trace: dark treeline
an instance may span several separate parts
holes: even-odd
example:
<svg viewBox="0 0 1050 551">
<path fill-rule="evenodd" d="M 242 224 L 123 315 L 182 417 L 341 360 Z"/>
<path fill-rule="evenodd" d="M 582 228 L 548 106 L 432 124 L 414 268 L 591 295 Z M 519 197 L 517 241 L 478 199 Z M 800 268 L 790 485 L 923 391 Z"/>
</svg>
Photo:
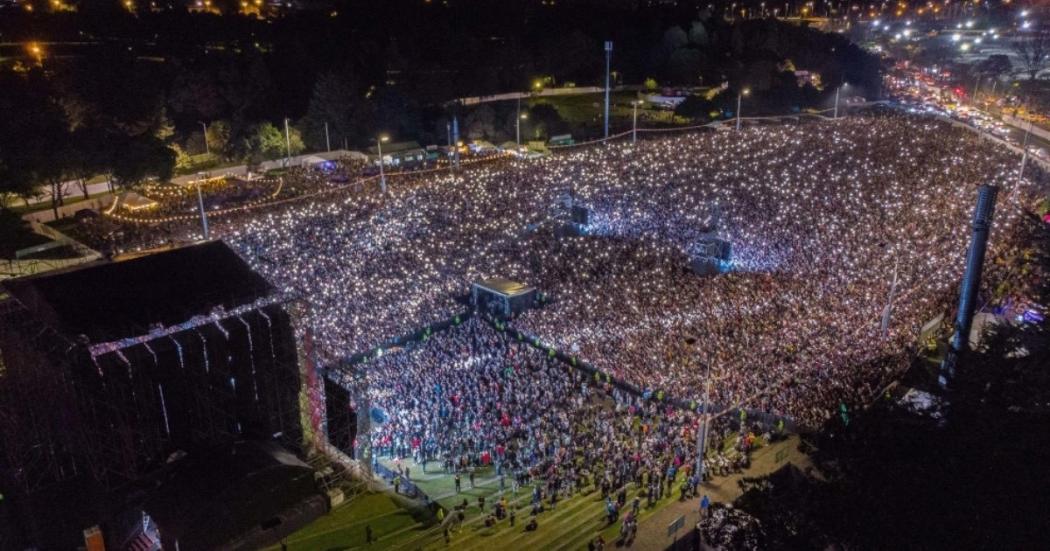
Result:
<svg viewBox="0 0 1050 551">
<path fill-rule="evenodd" d="M 879 81 L 878 61 L 841 37 L 769 20 L 725 21 L 721 9 L 684 5 L 648 7 L 636 2 L 560 2 L 554 7 L 531 1 L 461 0 L 447 3 L 400 0 L 337 2 L 332 10 L 306 11 L 268 21 L 234 15 L 196 14 L 181 10 L 127 12 L 116 0 L 81 1 L 76 12 L 41 14 L 7 11 L 0 18 L 0 34 L 6 42 L 39 43 L 39 54 L 25 53 L 2 69 L 3 89 L 12 91 L 1 103 L 3 140 L 20 142 L 0 145 L 0 171 L 8 171 L 5 187 L 20 194 L 28 187 L 10 182 L 51 183 L 91 173 L 112 173 L 117 184 L 199 168 L 189 155 L 211 151 L 217 160 L 257 160 L 284 155 L 283 119 L 289 118 L 294 150 L 326 148 L 324 127 L 327 122 L 332 147 L 369 145 L 379 132 L 427 143 L 445 143 L 450 98 L 530 89 L 539 78 L 548 86 L 602 84 L 604 76 L 603 40 L 616 42 L 612 66 L 617 83 L 695 86 L 744 85 L 796 108 L 823 101 L 831 87 L 846 79 L 876 95 Z M 63 148 L 92 167 L 38 166 Z M 817 71 L 825 84 L 820 91 L 794 85 L 794 69 Z M 540 111 L 536 118 L 551 119 L 548 128 L 560 128 L 556 115 Z"/>
</svg>

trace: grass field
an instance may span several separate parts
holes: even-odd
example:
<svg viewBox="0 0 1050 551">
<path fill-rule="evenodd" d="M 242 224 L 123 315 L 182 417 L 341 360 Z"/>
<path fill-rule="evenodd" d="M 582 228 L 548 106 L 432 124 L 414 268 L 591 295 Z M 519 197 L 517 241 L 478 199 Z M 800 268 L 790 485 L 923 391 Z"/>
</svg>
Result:
<svg viewBox="0 0 1050 551">
<path fill-rule="evenodd" d="M 419 503 L 389 492 L 370 493 L 356 498 L 287 538 L 285 542 L 289 550 L 322 550 L 383 549 L 412 551 L 449 549 L 485 551 L 492 550 L 506 551 L 520 549 L 583 550 L 596 535 L 601 534 L 610 547 L 615 545 L 620 523 L 610 525 L 606 522 L 604 501 L 597 489 L 559 501 L 555 510 L 548 510 L 538 515 L 538 530 L 528 533 L 523 528 L 530 518 L 532 485 L 523 487 L 513 494 L 510 479 L 505 479 L 505 491 L 500 494 L 498 479 L 492 467 L 477 470 L 473 488 L 466 473 L 461 478 L 461 493 L 455 493 L 454 478 L 440 470 L 438 464 L 432 464 L 426 474 L 419 465 L 407 460 L 404 464 L 411 469 L 413 482 L 448 512 L 465 499 L 468 503 L 464 521 L 450 532 L 450 542 L 446 543 L 442 524 Z M 637 494 L 641 499 L 640 523 L 678 501 L 678 482 L 671 493 L 647 508 L 645 498 L 632 483 L 628 487 L 628 505 Z M 516 523 L 512 527 L 507 517 L 491 527 L 485 527 L 483 522 L 501 496 L 516 513 Z M 369 546 L 365 543 L 365 525 L 371 526 L 376 542 Z M 479 511 L 477 499 L 480 495 L 486 498 L 486 512 Z M 715 445 L 727 451 L 732 445 L 732 437 Z M 384 466 L 393 467 L 392 461 L 384 460 Z M 760 440 L 755 445 L 761 448 L 766 443 Z"/>
<path fill-rule="evenodd" d="M 342 505 L 285 539 L 285 544 L 290 551 L 331 551 L 364 548 L 389 549 L 405 541 L 424 528 L 425 524 L 417 519 L 420 513 L 415 513 L 404 502 L 387 493 L 379 492 L 360 496 Z M 370 526 L 377 541 L 371 546 L 366 545 L 366 526 Z"/>
</svg>

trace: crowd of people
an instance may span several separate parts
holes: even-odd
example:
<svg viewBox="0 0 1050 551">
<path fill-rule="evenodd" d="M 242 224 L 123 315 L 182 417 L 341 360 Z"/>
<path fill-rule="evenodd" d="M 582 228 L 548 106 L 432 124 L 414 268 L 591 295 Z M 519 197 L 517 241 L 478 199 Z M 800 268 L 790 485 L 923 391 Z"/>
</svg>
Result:
<svg viewBox="0 0 1050 551">
<path fill-rule="evenodd" d="M 674 492 L 692 495 L 698 482 L 694 475 L 698 418 L 691 413 L 604 384 L 506 332 L 498 331 L 480 318 L 475 317 L 404 349 L 394 349 L 363 367 L 370 407 L 384 420 L 371 427 L 371 441 L 377 457 L 411 458 L 426 471 L 455 474 L 457 492 L 461 486 L 460 474 L 485 466 L 494 466 L 503 490 L 516 489 L 534 481 L 533 512 L 556 507 L 558 501 L 576 493 L 599 491 L 617 513 L 624 508 L 628 483 L 644 489 L 648 505 Z M 722 445 L 730 431 L 729 420 L 722 420 L 709 430 L 712 453 L 706 458 L 706 472 L 724 472 Z M 353 374 L 343 371 L 349 386 Z M 747 437 L 737 439 L 746 447 Z"/>
<path fill-rule="evenodd" d="M 497 159 L 452 172 L 427 172 L 390 178 L 389 191 L 333 195 L 216 222 L 216 231 L 283 290 L 306 297 L 313 307 L 308 319 L 326 362 L 374 347 L 460 312 L 471 282 L 495 275 L 536 285 L 550 300 L 544 307 L 524 313 L 511 325 L 582 359 L 618 379 L 685 399 L 701 400 L 709 380 L 711 404 L 742 405 L 792 417 L 805 426 L 816 426 L 840 406 L 866 400 L 908 360 L 905 353 L 925 322 L 949 307 L 962 272 L 977 185 L 994 184 L 1001 187 L 988 280 L 1003 277 L 995 260 L 1016 250 L 1012 231 L 1026 204 L 1028 184 L 1017 179 L 1013 154 L 966 131 L 928 119 L 878 115 L 818 123 L 672 136 L 641 142 L 585 147 L 538 160 Z M 731 270 L 715 277 L 702 277 L 688 270 L 698 242 L 713 235 L 732 244 Z M 585 236 L 565 234 L 568 205 L 585 206 L 592 214 Z"/>
</svg>

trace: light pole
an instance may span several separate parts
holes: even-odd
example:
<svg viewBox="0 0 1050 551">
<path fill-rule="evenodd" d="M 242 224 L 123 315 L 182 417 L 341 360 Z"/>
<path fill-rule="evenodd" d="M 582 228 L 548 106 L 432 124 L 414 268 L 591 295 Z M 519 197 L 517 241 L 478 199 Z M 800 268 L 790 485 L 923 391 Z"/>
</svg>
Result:
<svg viewBox="0 0 1050 551">
<path fill-rule="evenodd" d="M 386 193 L 387 189 L 385 177 L 384 166 L 385 163 L 382 151 L 382 143 L 388 141 L 390 137 L 383 135 L 377 138 L 377 145 L 379 157 L 379 161 L 381 182 L 381 192 Z"/>
<path fill-rule="evenodd" d="M 203 139 L 206 150 L 206 154 L 210 155 L 210 147 L 208 143 L 207 132 L 207 127 L 206 123 L 202 121 L 198 121 L 202 127 L 203 131 Z"/>
<path fill-rule="evenodd" d="M 698 427 L 697 444 L 697 463 L 696 470 L 698 477 L 698 484 L 702 484 L 704 475 L 703 460 L 704 454 L 706 450 L 706 440 L 708 429 L 708 413 L 710 394 L 710 364 L 707 364 L 707 373 L 705 387 L 705 393 L 702 412 L 702 425 Z"/>
<path fill-rule="evenodd" d="M 975 86 L 973 92 L 971 104 L 972 106 L 976 107 L 977 103 L 977 95 L 979 90 L 979 86 L 981 81 L 981 77 L 978 73 L 975 80 Z"/>
<path fill-rule="evenodd" d="M 458 117 L 454 116 L 452 121 L 453 151 L 453 161 L 454 167 L 458 168 L 460 163 L 459 146 L 459 134 Z"/>
<path fill-rule="evenodd" d="M 633 113 L 632 120 L 633 118 L 632 127 L 632 144 L 636 143 L 637 139 L 637 125 L 638 107 L 640 103 L 639 99 L 632 102 L 633 109 Z"/>
<path fill-rule="evenodd" d="M 324 124 L 325 135 L 326 139 L 326 151 L 331 152 L 330 140 L 329 131 L 329 126 L 327 120 Z"/>
<path fill-rule="evenodd" d="M 836 90 L 833 116 L 834 120 L 838 118 L 840 91 L 849 84 L 843 82 Z"/>
<path fill-rule="evenodd" d="M 210 236 L 206 211 L 204 205 L 201 188 L 202 183 L 206 177 L 206 174 L 202 173 L 198 173 L 197 189 L 198 203 L 200 214 L 204 241 L 209 240 Z"/>
<path fill-rule="evenodd" d="M 736 117 L 736 129 L 738 132 L 741 128 L 741 117 L 742 97 L 749 95 L 750 91 L 748 88 L 742 88 L 738 93 L 738 97 Z"/>
<path fill-rule="evenodd" d="M 520 132 L 520 126 L 522 120 L 527 120 L 529 114 L 525 113 L 520 113 L 520 107 L 519 109 L 519 113 L 516 119 L 516 139 L 519 150 L 521 145 Z"/>
<path fill-rule="evenodd" d="M 1022 148 L 1023 150 L 1022 158 L 1019 169 L 1019 179 L 1023 178 L 1023 174 L 1025 167 L 1028 153 L 1027 148 L 1031 132 L 1032 123 L 1030 119 L 1026 128 L 1025 137 Z"/>
<path fill-rule="evenodd" d="M 610 85 L 610 79 L 611 57 L 613 46 L 613 41 L 606 41 L 604 44 L 604 48 L 606 55 L 606 76 L 604 114 L 604 137 L 609 138 Z"/>
<path fill-rule="evenodd" d="M 284 122 L 286 141 L 286 155 L 285 168 L 290 167 L 290 159 L 291 155 L 290 144 L 289 119 L 285 117 Z"/>
</svg>

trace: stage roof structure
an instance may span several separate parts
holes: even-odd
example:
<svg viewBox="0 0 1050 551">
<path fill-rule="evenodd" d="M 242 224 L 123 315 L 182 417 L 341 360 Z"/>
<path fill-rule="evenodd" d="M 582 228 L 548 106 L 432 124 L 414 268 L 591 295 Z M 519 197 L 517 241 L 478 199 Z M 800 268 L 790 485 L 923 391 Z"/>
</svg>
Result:
<svg viewBox="0 0 1050 551">
<path fill-rule="evenodd" d="M 493 293 L 508 297 L 516 296 L 529 293 L 535 288 L 526 284 L 502 278 L 490 278 L 477 282 L 475 285 Z"/>
<path fill-rule="evenodd" d="M 93 343 L 112 341 L 147 333 L 156 325 L 170 326 L 199 315 L 207 315 L 218 305 L 228 310 L 251 303 L 272 293 L 274 289 L 264 278 L 251 270 L 247 263 L 221 241 L 212 241 L 114 262 L 94 262 L 69 269 L 30 277 L 4 281 L 2 286 L 35 317 L 67 337 L 85 336 Z"/>
</svg>

